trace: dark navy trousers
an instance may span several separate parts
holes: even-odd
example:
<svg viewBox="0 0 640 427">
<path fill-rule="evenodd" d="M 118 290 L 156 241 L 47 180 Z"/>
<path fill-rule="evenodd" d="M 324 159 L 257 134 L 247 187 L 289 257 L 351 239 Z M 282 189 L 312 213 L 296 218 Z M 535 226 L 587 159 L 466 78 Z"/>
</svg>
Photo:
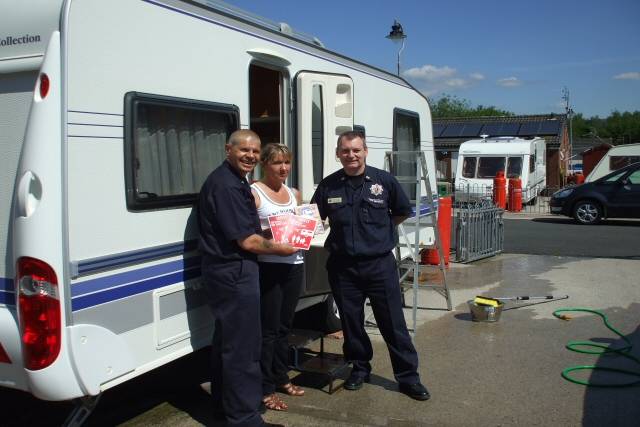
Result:
<svg viewBox="0 0 640 427">
<path fill-rule="evenodd" d="M 211 353 L 212 374 L 211 379 L 211 391 L 214 413 L 225 416 L 228 426 L 262 426 L 263 422 L 259 412 L 262 396 L 262 379 L 260 367 L 261 337 L 259 275 L 257 262 L 250 260 L 239 260 L 216 263 L 203 262 L 202 269 L 209 304 L 213 313 L 214 325 Z"/>
<path fill-rule="evenodd" d="M 418 357 L 408 332 L 402 309 L 402 302 L 396 263 L 393 254 L 389 253 L 380 257 L 362 258 L 331 254 L 327 262 L 328 277 L 336 303 L 340 313 L 344 336 L 343 352 L 346 360 L 353 364 L 353 375 L 367 376 L 371 370 L 370 362 L 373 355 L 372 345 L 364 327 L 364 306 L 366 298 L 369 298 L 378 327 L 387 345 L 395 377 L 398 382 L 409 384 L 419 382 L 418 365 Z"/>
</svg>

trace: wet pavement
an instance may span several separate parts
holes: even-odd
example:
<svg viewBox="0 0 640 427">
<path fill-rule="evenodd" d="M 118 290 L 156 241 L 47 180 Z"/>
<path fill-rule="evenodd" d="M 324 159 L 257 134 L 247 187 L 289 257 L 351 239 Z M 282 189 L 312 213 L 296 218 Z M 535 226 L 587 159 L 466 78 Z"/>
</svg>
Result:
<svg viewBox="0 0 640 427">
<path fill-rule="evenodd" d="M 610 323 L 635 344 L 631 353 L 640 358 L 640 261 L 633 259 L 585 258 L 556 256 L 503 254 L 467 265 L 452 264 L 447 275 L 454 311 L 446 311 L 444 297 L 432 290 L 418 290 L 418 306 L 430 308 L 417 310 L 415 342 L 420 358 L 420 373 L 433 398 L 426 402 L 414 401 L 397 391 L 385 345 L 374 326 L 368 329 L 374 345 L 373 373 L 371 382 L 358 391 L 339 390 L 329 396 L 324 378 L 306 374 L 291 373 L 295 383 L 305 386 L 306 394 L 302 397 L 282 396 L 290 406 L 287 412 L 267 412 L 264 419 L 290 426 L 502 426 L 507 425 L 636 426 L 640 417 L 640 386 L 624 388 L 595 388 L 572 384 L 561 377 L 561 370 L 573 365 L 590 365 L 622 367 L 640 372 L 640 366 L 621 358 L 572 353 L 564 348 L 570 340 L 589 340 L 622 347 L 623 341 L 604 326 L 599 317 L 582 313 L 574 314 L 570 321 L 557 320 L 552 311 L 566 307 L 583 307 L 601 310 L 608 316 Z M 200 388 L 208 375 L 208 356 L 206 349 L 171 363 L 105 392 L 86 426 L 187 426 L 212 425 L 208 395 Z M 25 393 L 0 388 L 2 426 L 60 426 L 70 409 L 70 404 L 38 401 Z M 569 295 L 568 299 L 537 304 L 507 303 L 497 323 L 472 322 L 466 302 L 478 295 L 499 297 L 552 295 L 558 297 Z M 578 378 L 609 382 L 617 380 L 599 373 L 577 374 Z M 327 351 L 340 353 L 341 340 L 325 339 Z M 406 308 L 405 313 L 408 324 L 412 326 L 412 309 Z M 412 292 L 406 292 L 407 303 L 412 302 Z"/>
<path fill-rule="evenodd" d="M 371 382 L 358 391 L 339 390 L 330 396 L 318 377 L 292 373 L 295 382 L 307 387 L 304 397 L 282 396 L 290 406 L 287 412 L 266 412 L 265 420 L 292 426 L 412 426 L 433 425 L 452 426 L 497 425 L 636 426 L 640 417 L 640 386 L 624 388 L 595 388 L 572 384 L 561 377 L 561 370 L 572 365 L 593 364 L 629 368 L 640 372 L 640 365 L 632 365 L 624 359 L 573 353 L 564 348 L 570 340 L 589 340 L 619 346 L 623 344 L 620 338 L 605 328 L 599 317 L 581 313 L 573 314 L 570 321 L 559 320 L 552 315 L 554 310 L 566 307 L 583 307 L 601 310 L 608 316 L 610 323 L 634 343 L 633 354 L 640 357 L 640 260 L 581 258 L 533 255 L 502 255 L 467 265 L 453 264 L 446 273 L 454 308 L 451 312 L 445 311 L 445 299 L 433 290 L 420 289 L 418 293 L 418 305 L 431 308 L 417 310 L 417 327 L 415 341 L 420 357 L 420 372 L 433 397 L 427 402 L 414 401 L 397 391 L 385 345 L 375 327 L 368 328 L 374 344 L 373 374 Z M 183 375 L 175 366 L 165 373 L 156 373 L 162 383 L 157 391 L 147 390 L 146 407 L 126 408 L 119 405 L 114 390 L 105 393 L 103 405 L 89 420 L 89 426 L 102 424 L 188 426 L 211 424 L 207 396 L 197 385 L 198 375 Z M 479 294 L 497 297 L 519 296 L 568 295 L 568 299 L 530 305 L 508 303 L 497 323 L 472 322 L 466 302 Z M 598 372 L 576 377 L 602 381 L 616 381 Z M 341 340 L 326 339 L 328 351 L 340 352 Z M 206 356 L 199 354 L 188 363 L 189 368 L 206 362 Z M 114 417 L 112 412 L 117 407 L 127 412 L 126 416 Z M 412 325 L 412 309 L 405 309 L 407 321 Z M 170 378 L 176 378 L 176 389 L 170 392 Z M 167 390 L 169 396 L 164 400 L 158 390 Z M 412 294 L 407 292 L 407 302 L 411 302 Z M 130 398 L 126 402 L 135 406 L 134 399 Z M 145 399 L 142 391 L 137 397 Z M 149 393 L 157 397 L 150 400 Z"/>
</svg>

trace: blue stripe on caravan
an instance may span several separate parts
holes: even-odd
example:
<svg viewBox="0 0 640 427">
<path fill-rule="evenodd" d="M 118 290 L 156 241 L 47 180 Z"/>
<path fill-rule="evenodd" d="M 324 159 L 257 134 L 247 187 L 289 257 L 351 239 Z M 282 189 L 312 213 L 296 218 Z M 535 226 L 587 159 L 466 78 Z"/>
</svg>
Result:
<svg viewBox="0 0 640 427">
<path fill-rule="evenodd" d="M 197 248 L 198 244 L 198 240 L 191 240 L 175 244 L 127 253 L 86 261 L 82 261 L 78 263 L 78 274 L 85 274 L 100 270 L 107 268 L 112 268 L 123 265 L 138 262 L 160 257 L 176 256 L 188 252 Z"/>
<path fill-rule="evenodd" d="M 200 268 L 192 268 L 192 269 L 178 272 L 144 281 L 137 282 L 132 284 L 111 289 L 101 292 L 78 297 L 72 299 L 72 310 L 75 311 L 84 309 L 89 307 L 124 298 L 166 286 L 192 279 L 198 277 L 201 273 Z"/>
<path fill-rule="evenodd" d="M 421 199 L 420 215 L 424 215 L 430 212 L 430 210 L 431 210 L 427 204 L 428 199 L 427 196 L 422 196 Z M 433 195 L 433 204 L 435 209 L 437 210 L 438 204 L 439 202 L 438 195 Z M 411 208 L 412 212 L 411 213 L 411 217 L 415 217 L 416 215 L 416 207 L 414 204 Z"/>
<path fill-rule="evenodd" d="M 71 288 L 71 293 L 74 298 L 79 296 L 104 290 L 129 283 L 136 282 L 156 276 L 187 269 L 200 265 L 200 256 L 190 258 L 144 268 L 90 280 L 73 284 Z"/>
<path fill-rule="evenodd" d="M 12 292 L 8 292 L 0 291 L 0 304 L 9 305 L 13 306 L 16 304 L 15 301 L 15 294 Z"/>
<path fill-rule="evenodd" d="M 13 279 L 5 278 L 0 278 L 0 304 L 9 305 L 15 305 L 15 294 L 14 281 Z"/>
<path fill-rule="evenodd" d="M 0 277 L 0 291 L 11 292 L 15 292 L 14 284 L 14 280 L 9 278 L 4 278 Z"/>
</svg>

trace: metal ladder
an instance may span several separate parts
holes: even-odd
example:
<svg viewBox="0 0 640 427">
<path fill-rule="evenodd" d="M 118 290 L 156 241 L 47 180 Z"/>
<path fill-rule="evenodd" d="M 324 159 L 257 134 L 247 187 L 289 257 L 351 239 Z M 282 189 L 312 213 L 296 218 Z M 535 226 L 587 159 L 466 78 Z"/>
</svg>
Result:
<svg viewBox="0 0 640 427">
<path fill-rule="evenodd" d="M 398 225 L 399 239 L 395 252 L 398 267 L 400 282 L 403 291 L 409 288 L 413 290 L 412 313 L 413 327 L 411 331 L 415 335 L 417 319 L 417 309 L 427 309 L 418 305 L 418 288 L 424 288 L 433 289 L 445 298 L 448 312 L 452 310 L 450 294 L 446 281 L 445 264 L 437 221 L 437 195 L 435 200 L 431 188 L 424 151 L 387 151 L 385 155 L 385 170 L 395 176 L 399 183 L 415 184 L 415 208 L 414 215 Z M 423 269 L 428 267 L 421 264 L 421 249 L 437 249 L 439 263 L 437 268 L 440 281 L 421 280 L 421 273 Z M 433 244 L 427 245 L 421 241 L 421 231 L 427 229 L 433 230 L 434 240 Z M 417 171 L 415 176 L 401 175 L 400 159 L 408 164 L 408 169 Z M 423 183 L 426 190 L 426 196 L 422 195 Z M 409 236 L 412 231 L 414 236 Z M 404 256 L 407 251 L 409 256 Z M 408 163 L 406 159 L 411 159 Z M 403 248 L 408 250 L 403 252 Z"/>
</svg>

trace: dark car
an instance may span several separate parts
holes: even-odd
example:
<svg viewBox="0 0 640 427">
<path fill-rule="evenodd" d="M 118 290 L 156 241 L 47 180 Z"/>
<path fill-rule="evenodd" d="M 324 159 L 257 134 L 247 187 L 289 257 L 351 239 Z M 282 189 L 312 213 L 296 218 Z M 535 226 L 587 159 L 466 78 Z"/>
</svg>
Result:
<svg viewBox="0 0 640 427">
<path fill-rule="evenodd" d="M 578 222 L 584 224 L 596 224 L 603 218 L 640 218 L 640 163 L 635 163 L 608 174 L 592 182 L 564 188 L 554 193 L 550 201 L 551 213 L 572 217 Z"/>
</svg>

